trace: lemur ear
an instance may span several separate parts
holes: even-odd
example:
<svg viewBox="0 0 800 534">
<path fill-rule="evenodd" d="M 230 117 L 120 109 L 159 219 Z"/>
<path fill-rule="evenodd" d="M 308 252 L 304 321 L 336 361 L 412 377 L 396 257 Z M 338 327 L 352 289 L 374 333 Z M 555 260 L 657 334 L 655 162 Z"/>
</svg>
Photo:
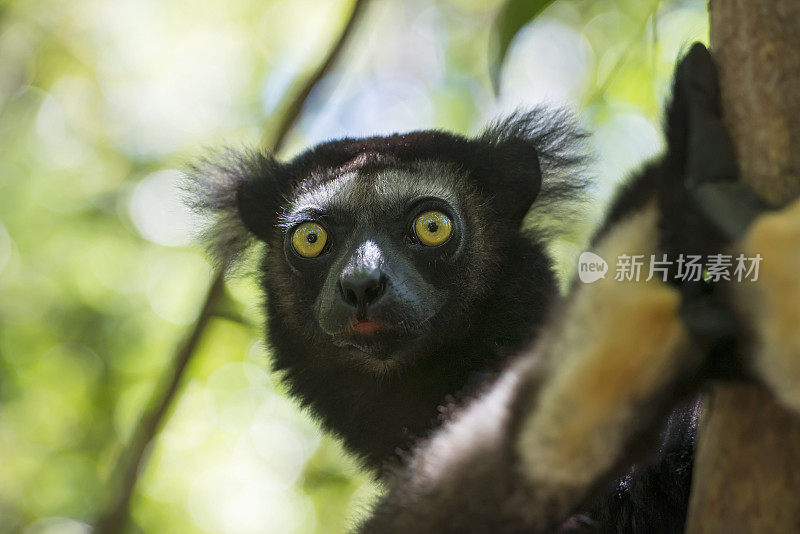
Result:
<svg viewBox="0 0 800 534">
<path fill-rule="evenodd" d="M 574 199 L 582 195 L 587 182 L 581 171 L 587 159 L 583 143 L 587 135 L 576 126 L 574 118 L 567 111 L 538 109 L 526 112 L 518 112 L 489 126 L 476 141 L 482 148 L 478 164 L 481 169 L 482 186 L 497 200 L 498 207 L 510 213 L 515 222 L 520 223 L 538 197 L 546 197 L 545 203 L 551 205 L 550 212 L 557 213 L 559 205 L 567 198 Z"/>
<path fill-rule="evenodd" d="M 499 211 L 507 214 L 514 223 L 519 224 L 529 210 L 541 189 L 542 176 L 536 147 L 524 138 L 498 139 L 489 145 L 481 155 L 476 172 L 483 188 L 491 194 L 494 204 Z"/>
<path fill-rule="evenodd" d="M 201 238 L 205 241 L 212 256 L 216 261 L 223 262 L 233 260 L 252 243 L 254 237 L 265 241 L 274 229 L 285 183 L 287 179 L 284 166 L 271 156 L 258 152 L 228 150 L 220 154 L 204 158 L 188 167 L 185 172 L 185 202 L 193 209 L 206 217 L 206 224 L 201 233 Z"/>
</svg>

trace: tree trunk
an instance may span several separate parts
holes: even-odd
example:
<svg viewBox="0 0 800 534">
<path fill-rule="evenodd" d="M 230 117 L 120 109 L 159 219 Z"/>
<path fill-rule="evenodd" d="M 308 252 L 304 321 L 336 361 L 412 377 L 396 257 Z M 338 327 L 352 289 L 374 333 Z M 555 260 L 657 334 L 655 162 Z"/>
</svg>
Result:
<svg viewBox="0 0 800 534">
<path fill-rule="evenodd" d="M 777 206 L 783 205 L 800 194 L 800 71 L 800 0 L 710 0 L 711 45 L 719 69 L 725 118 L 737 150 L 741 177 L 768 203 Z M 776 405 L 770 394 L 753 385 L 718 385 L 707 395 L 698 439 L 687 530 L 691 534 L 800 532 L 800 420 Z"/>
</svg>

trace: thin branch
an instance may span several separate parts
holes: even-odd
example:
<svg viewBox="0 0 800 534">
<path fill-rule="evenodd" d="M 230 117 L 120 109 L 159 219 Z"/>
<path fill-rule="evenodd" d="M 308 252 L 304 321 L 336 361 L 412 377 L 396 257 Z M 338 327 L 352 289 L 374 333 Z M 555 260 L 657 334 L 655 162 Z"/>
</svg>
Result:
<svg viewBox="0 0 800 534">
<path fill-rule="evenodd" d="M 349 18 L 339 37 L 330 50 L 324 61 L 308 79 L 292 101 L 285 113 L 283 118 L 272 141 L 271 152 L 275 153 L 280 151 L 284 144 L 288 134 L 295 124 L 311 92 L 328 72 L 340 54 L 359 19 L 360 14 L 363 10 L 368 0 L 356 0 Z"/>
<path fill-rule="evenodd" d="M 121 480 L 120 485 L 109 504 L 106 511 L 100 517 L 94 530 L 95 534 L 117 534 L 123 531 L 129 515 L 129 504 L 141 470 L 145 462 L 145 453 L 160 427 L 179 389 L 185 370 L 190 362 L 199 341 L 212 314 L 212 310 L 224 292 L 224 277 L 220 271 L 215 277 L 208 291 L 200 312 L 190 333 L 180 344 L 173 360 L 172 367 L 167 374 L 165 386 L 155 391 L 148 409 L 140 420 L 126 450 L 120 459 L 117 469 L 117 475 L 111 480 Z"/>
<path fill-rule="evenodd" d="M 165 376 L 163 387 L 156 389 L 146 411 L 141 418 L 129 443 L 121 457 L 111 481 L 120 481 L 105 510 L 100 514 L 94 530 L 94 534 L 117 534 L 123 531 L 129 516 L 130 501 L 146 460 L 146 452 L 162 426 L 179 391 L 185 372 L 195 353 L 199 342 L 213 314 L 215 307 L 224 293 L 224 278 L 227 262 L 224 262 L 213 278 L 200 311 L 189 333 L 177 347 L 171 367 Z M 350 38 L 368 0 L 356 0 L 346 25 L 322 62 L 302 87 L 285 112 L 270 147 L 273 154 L 281 149 L 289 132 L 295 126 L 309 95 L 322 78 L 328 73 Z"/>
</svg>

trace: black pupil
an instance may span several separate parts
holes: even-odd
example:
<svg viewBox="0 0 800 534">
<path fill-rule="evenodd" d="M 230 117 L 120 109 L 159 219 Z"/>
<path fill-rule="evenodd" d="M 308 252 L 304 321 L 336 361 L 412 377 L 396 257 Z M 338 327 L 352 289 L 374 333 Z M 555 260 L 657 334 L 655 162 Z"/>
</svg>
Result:
<svg viewBox="0 0 800 534">
<path fill-rule="evenodd" d="M 307 241 L 311 244 L 315 243 L 317 241 L 318 237 L 316 233 L 315 232 L 311 232 L 307 234 Z"/>
<path fill-rule="evenodd" d="M 438 230 L 438 226 L 436 222 L 435 221 L 431 221 L 427 223 L 427 228 L 429 232 L 434 233 Z"/>
</svg>

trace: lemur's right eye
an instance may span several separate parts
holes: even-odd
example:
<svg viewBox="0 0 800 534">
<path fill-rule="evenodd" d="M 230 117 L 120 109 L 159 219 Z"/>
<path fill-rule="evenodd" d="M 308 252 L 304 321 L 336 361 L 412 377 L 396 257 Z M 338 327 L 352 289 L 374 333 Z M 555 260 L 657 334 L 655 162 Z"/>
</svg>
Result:
<svg viewBox="0 0 800 534">
<path fill-rule="evenodd" d="M 419 215 L 414 222 L 414 230 L 415 234 L 421 243 L 427 246 L 431 247 L 440 245 L 447 241 L 452 232 L 452 221 L 447 215 L 439 211 L 428 211 Z"/>
<path fill-rule="evenodd" d="M 327 232 L 321 225 L 315 222 L 305 222 L 296 227 L 293 231 L 291 239 L 294 250 L 303 257 L 310 258 L 318 256 L 324 250 L 327 240 Z"/>
</svg>

